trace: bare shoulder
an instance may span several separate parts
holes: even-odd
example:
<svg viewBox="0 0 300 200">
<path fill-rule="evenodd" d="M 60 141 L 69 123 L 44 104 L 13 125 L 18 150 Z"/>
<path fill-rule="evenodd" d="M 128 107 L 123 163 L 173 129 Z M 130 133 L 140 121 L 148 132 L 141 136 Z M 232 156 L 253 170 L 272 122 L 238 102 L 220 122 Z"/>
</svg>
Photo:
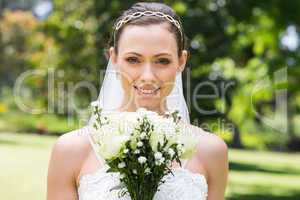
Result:
<svg viewBox="0 0 300 200">
<path fill-rule="evenodd" d="M 88 138 L 87 136 L 89 129 L 88 127 L 84 127 L 79 129 L 71 131 L 62 135 L 58 138 L 53 146 L 50 160 L 49 165 L 49 173 L 54 170 L 56 174 L 59 173 L 67 175 L 68 174 L 74 178 L 76 178 L 76 175 L 80 170 L 82 162 L 86 159 L 88 152 L 89 154 L 90 148 Z"/>
<path fill-rule="evenodd" d="M 197 148 L 200 154 L 201 151 L 203 155 L 208 157 L 213 158 L 213 156 L 217 156 L 218 154 L 218 157 L 227 156 L 228 151 L 228 147 L 227 145 L 221 137 L 216 134 L 206 131 L 199 127 L 193 125 L 189 125 L 193 132 L 199 134 L 199 142 Z"/>
<path fill-rule="evenodd" d="M 58 138 L 53 146 L 50 159 L 48 168 L 47 185 L 47 199 L 77 199 L 76 183 L 76 179 L 80 170 L 82 163 L 86 157 L 89 150 L 89 143 L 87 135 L 89 130 L 85 127 L 66 133 L 62 135 Z"/>
<path fill-rule="evenodd" d="M 228 146 L 221 137 L 213 133 L 208 132 L 196 126 L 191 125 L 192 130 L 200 135 L 198 144 L 197 148 L 197 152 L 195 156 L 198 161 L 197 163 L 202 165 L 206 171 L 207 179 L 209 185 L 208 196 L 212 199 L 224 199 L 225 192 L 227 183 L 229 170 L 228 155 Z"/>
<path fill-rule="evenodd" d="M 81 154 L 86 152 L 85 151 L 89 146 L 87 134 L 88 134 L 88 128 L 86 127 L 82 127 L 84 128 L 77 129 L 64 134 L 59 137 L 55 143 L 53 147 L 53 150 L 55 150 L 60 153 L 65 154 L 65 152 L 68 156 Z"/>
<path fill-rule="evenodd" d="M 196 155 L 195 155 L 204 167 L 208 174 L 216 173 L 216 171 L 221 172 L 221 171 L 226 174 L 228 169 L 228 146 L 220 136 L 210 132 L 206 131 L 199 127 L 193 125 L 189 125 L 192 130 L 192 131 L 199 134 L 199 139 L 197 147 L 197 151 Z"/>
</svg>

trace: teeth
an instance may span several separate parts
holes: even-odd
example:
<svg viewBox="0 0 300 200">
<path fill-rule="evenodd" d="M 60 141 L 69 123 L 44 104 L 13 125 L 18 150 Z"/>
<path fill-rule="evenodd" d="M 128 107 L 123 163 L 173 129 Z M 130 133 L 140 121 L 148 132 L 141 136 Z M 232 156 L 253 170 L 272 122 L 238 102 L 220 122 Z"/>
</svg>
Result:
<svg viewBox="0 0 300 200">
<path fill-rule="evenodd" d="M 155 90 L 149 90 L 139 89 L 142 93 L 149 94 L 153 93 Z"/>
<path fill-rule="evenodd" d="M 138 89 L 141 93 L 146 94 L 151 94 L 158 90 L 158 89 L 151 90 L 143 89 L 136 87 L 136 89 Z"/>
</svg>

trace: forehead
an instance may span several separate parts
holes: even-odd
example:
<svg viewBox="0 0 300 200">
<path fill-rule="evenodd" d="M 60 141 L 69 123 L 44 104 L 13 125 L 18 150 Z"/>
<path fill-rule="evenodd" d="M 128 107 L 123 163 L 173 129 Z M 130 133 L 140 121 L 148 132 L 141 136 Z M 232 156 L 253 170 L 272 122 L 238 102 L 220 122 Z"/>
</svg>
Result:
<svg viewBox="0 0 300 200">
<path fill-rule="evenodd" d="M 177 45 L 174 33 L 172 33 L 168 30 L 168 26 L 167 22 L 162 24 L 148 25 L 141 26 L 143 25 L 130 25 L 125 27 L 120 37 L 118 45 L 119 52 L 120 54 L 132 51 L 147 55 L 153 54 L 161 52 L 167 52 L 171 54 L 177 54 Z"/>
</svg>

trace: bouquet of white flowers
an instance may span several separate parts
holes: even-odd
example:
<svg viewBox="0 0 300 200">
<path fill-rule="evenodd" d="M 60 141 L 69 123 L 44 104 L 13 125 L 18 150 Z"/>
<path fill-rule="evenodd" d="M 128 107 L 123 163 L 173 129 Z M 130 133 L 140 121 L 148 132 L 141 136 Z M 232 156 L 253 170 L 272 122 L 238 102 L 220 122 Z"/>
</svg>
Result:
<svg viewBox="0 0 300 200">
<path fill-rule="evenodd" d="M 115 172 L 120 173 L 120 179 L 121 185 L 115 188 L 121 188 L 121 196 L 128 192 L 132 200 L 152 200 L 160 184 L 164 183 L 163 178 L 167 174 L 172 173 L 171 168 L 172 162 L 176 160 L 181 165 L 180 159 L 186 159 L 192 155 L 196 148 L 195 147 L 197 143 L 196 135 L 192 134 L 187 134 L 187 129 L 180 125 L 180 117 L 177 110 L 164 116 L 160 116 L 155 112 L 149 111 L 143 108 L 138 109 L 137 112 L 121 112 L 116 115 L 104 115 L 101 109 L 96 103 L 92 103 L 93 109 L 96 119 L 93 125 L 95 129 L 93 135 L 97 148 L 98 153 L 104 158 L 109 167 L 108 172 Z"/>
</svg>

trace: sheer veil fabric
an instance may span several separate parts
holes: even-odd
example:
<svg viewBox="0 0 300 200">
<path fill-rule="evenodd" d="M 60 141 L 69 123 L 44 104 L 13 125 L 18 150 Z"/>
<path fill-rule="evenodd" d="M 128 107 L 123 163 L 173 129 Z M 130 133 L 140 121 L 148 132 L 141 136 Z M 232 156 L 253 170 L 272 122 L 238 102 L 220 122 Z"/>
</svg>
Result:
<svg viewBox="0 0 300 200">
<path fill-rule="evenodd" d="M 154 200 L 188 200 L 193 199 L 202 200 L 206 200 L 208 195 L 208 184 L 204 175 L 191 172 L 185 168 L 187 161 L 186 159 L 182 160 L 183 166 L 179 167 L 173 169 L 173 174 L 166 177 L 165 182 L 161 186 L 154 198 Z M 87 174 L 82 176 L 79 181 L 78 194 L 79 200 L 130 200 L 130 196 L 119 197 L 118 190 L 112 190 L 110 189 L 120 184 L 120 178 L 118 173 L 107 173 L 106 170 L 109 165 L 105 165 L 92 174 Z M 104 110 L 104 112 L 113 112 L 117 110 L 121 104 L 123 92 L 120 80 L 116 77 L 116 73 L 110 61 L 109 61 L 99 96 L 97 100 L 99 104 Z M 176 109 L 178 109 L 181 115 L 183 120 L 189 123 L 189 118 L 187 106 L 183 94 L 181 72 L 176 75 L 176 82 L 172 92 L 167 98 L 167 106 L 169 111 Z M 101 163 L 106 162 L 99 155 L 92 139 L 90 131 L 88 135 L 94 151 L 95 151 L 97 158 Z M 92 115 L 89 120 L 90 125 L 96 117 Z M 92 130 L 92 126 L 87 126 L 88 130 Z"/>
<path fill-rule="evenodd" d="M 116 111 L 121 105 L 123 99 L 124 93 L 121 82 L 117 77 L 117 72 L 110 59 L 109 59 L 105 74 L 97 101 L 103 110 L 102 112 L 112 112 Z M 167 103 L 167 109 L 170 111 L 178 110 L 182 118 L 185 122 L 190 123 L 190 121 L 188 109 L 183 93 L 182 72 L 178 72 L 175 81 L 173 89 L 166 99 Z M 96 117 L 92 113 L 88 121 L 88 125 L 92 125 Z"/>
</svg>

